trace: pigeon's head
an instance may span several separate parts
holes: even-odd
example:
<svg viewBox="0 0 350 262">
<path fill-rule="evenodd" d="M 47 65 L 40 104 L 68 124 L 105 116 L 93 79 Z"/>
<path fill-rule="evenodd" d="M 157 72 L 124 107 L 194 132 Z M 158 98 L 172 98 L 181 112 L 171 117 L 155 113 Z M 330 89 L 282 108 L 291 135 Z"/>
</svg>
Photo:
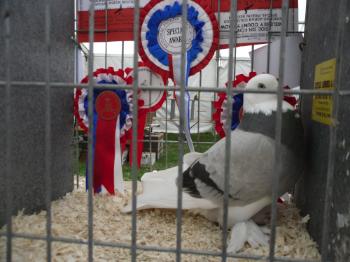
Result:
<svg viewBox="0 0 350 262">
<path fill-rule="evenodd" d="M 277 93 L 244 93 L 244 111 L 250 113 L 259 113 L 270 114 L 274 111 L 276 111 L 277 105 Z M 249 80 L 245 88 L 248 90 L 277 91 L 278 87 L 278 82 L 275 76 L 268 74 L 260 74 Z"/>
<path fill-rule="evenodd" d="M 253 89 L 257 90 L 276 91 L 278 87 L 278 82 L 276 78 L 273 75 L 269 74 L 260 74 L 250 79 L 246 86 L 246 89 L 252 90 Z M 252 99 L 254 103 L 266 102 L 267 101 L 276 100 L 276 94 L 270 94 L 272 93 L 267 94 L 255 93 L 248 93 L 246 94 L 245 95 L 245 99 Z"/>
</svg>

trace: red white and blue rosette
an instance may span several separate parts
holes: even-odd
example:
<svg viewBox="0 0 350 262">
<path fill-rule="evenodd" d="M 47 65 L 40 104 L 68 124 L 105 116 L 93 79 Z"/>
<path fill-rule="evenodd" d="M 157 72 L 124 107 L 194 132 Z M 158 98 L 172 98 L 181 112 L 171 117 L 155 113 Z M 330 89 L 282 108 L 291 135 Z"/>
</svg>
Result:
<svg viewBox="0 0 350 262">
<path fill-rule="evenodd" d="M 103 191 L 113 194 L 117 191 L 123 193 L 124 189 L 121 160 L 122 152 L 124 150 L 126 141 L 126 132 L 132 127 L 132 90 L 124 90 L 120 89 L 116 90 L 99 89 L 95 89 L 93 100 L 94 107 L 93 114 L 93 162 L 93 187 L 95 193 Z M 80 127 L 87 133 L 89 126 L 88 117 L 88 90 L 84 88 L 80 88 L 75 91 L 74 109 L 74 113 Z M 94 72 L 94 81 L 98 84 L 103 84 L 126 85 L 123 70 L 114 71 L 112 67 L 106 69 L 100 68 Z M 88 84 L 88 77 L 86 77 L 80 82 Z"/>
<path fill-rule="evenodd" d="M 143 149 L 143 145 L 144 133 L 146 123 L 147 113 L 152 112 L 156 112 L 163 104 L 166 98 L 167 92 L 164 90 L 144 90 L 141 88 L 139 88 L 138 94 L 138 98 L 144 102 L 138 108 L 138 140 L 137 144 L 138 148 L 137 153 L 137 163 L 140 168 Z M 150 68 L 146 66 L 141 62 L 139 62 L 138 71 L 138 79 L 140 87 L 144 86 L 155 86 L 164 87 L 166 80 L 162 78 L 158 73 L 152 72 Z M 127 74 L 126 78 L 127 84 L 132 84 L 134 76 L 134 68 L 126 68 L 125 71 Z M 129 153 L 129 161 L 132 166 L 132 150 Z M 132 139 L 132 134 L 130 134 L 130 138 Z"/>
<path fill-rule="evenodd" d="M 144 102 L 139 107 L 139 112 L 145 111 L 146 112 L 154 112 L 158 110 L 163 104 L 166 98 L 166 93 L 167 93 L 164 89 L 154 90 L 144 90 L 141 88 L 139 88 L 138 94 L 138 98 Z M 138 62 L 138 81 L 140 87 L 144 86 L 155 86 L 164 87 L 166 80 L 164 79 L 158 74 L 154 72 L 147 66 L 142 62 Z M 129 86 L 133 83 L 134 73 L 134 68 L 125 68 L 126 76 L 126 81 Z"/>
<path fill-rule="evenodd" d="M 182 55 L 182 0 L 151 0 L 143 9 L 141 13 L 140 24 L 140 55 L 145 64 L 165 79 L 171 78 L 175 84 L 179 84 L 181 77 L 181 60 L 182 56 L 186 55 L 185 78 L 187 87 L 188 77 L 202 70 L 210 61 L 218 47 L 219 39 L 219 35 L 218 24 L 214 14 L 210 7 L 203 4 L 197 0 L 187 2 L 186 39 L 186 53 Z M 193 146 L 190 135 L 190 96 L 187 90 L 185 96 L 185 105 L 186 137 L 191 151 L 193 151 Z M 179 91 L 175 95 L 179 106 Z"/>
<path fill-rule="evenodd" d="M 283 100 L 290 104 L 293 108 L 295 110 L 297 110 L 299 101 L 297 98 L 299 97 L 291 94 L 289 96 L 288 94 L 284 96 Z M 288 85 L 283 87 L 286 90 L 291 90 L 291 89 Z"/>
<path fill-rule="evenodd" d="M 182 23 L 181 19 L 182 7 L 182 1 L 175 0 L 151 0 L 143 9 L 141 13 L 140 38 L 141 42 L 140 51 L 140 55 L 146 65 L 159 74 L 166 77 L 175 78 L 173 70 L 175 70 L 174 64 L 174 60 L 181 56 L 181 49 Z M 209 6 L 203 6 L 200 1 L 193 1 L 189 0 L 187 14 L 187 37 L 186 41 L 187 57 L 187 74 L 192 75 L 203 69 L 210 61 L 218 47 L 219 37 L 218 24 L 214 14 Z"/>
<path fill-rule="evenodd" d="M 221 92 L 223 93 L 218 93 L 218 99 L 214 103 L 214 107 L 216 110 L 212 117 L 215 124 L 215 130 L 220 136 L 222 138 L 226 136 L 225 131 L 225 126 L 227 119 L 227 96 L 225 92 Z M 243 96 L 242 92 L 237 94 L 233 95 L 232 109 L 231 130 L 233 130 L 237 128 L 244 114 L 243 109 Z M 235 79 L 232 84 L 232 88 L 238 87 L 245 87 L 246 83 L 257 74 L 254 72 L 250 72 L 248 76 L 242 75 L 244 74 L 237 75 Z M 227 87 L 227 82 L 226 85 Z"/>
</svg>

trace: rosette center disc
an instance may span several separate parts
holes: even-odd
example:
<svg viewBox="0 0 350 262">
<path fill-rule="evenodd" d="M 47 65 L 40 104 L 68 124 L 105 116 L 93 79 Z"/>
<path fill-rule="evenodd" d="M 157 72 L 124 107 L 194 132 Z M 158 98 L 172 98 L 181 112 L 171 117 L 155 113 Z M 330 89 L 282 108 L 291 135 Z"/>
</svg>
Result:
<svg viewBox="0 0 350 262">
<path fill-rule="evenodd" d="M 159 31 L 157 38 L 160 46 L 165 52 L 173 54 L 177 54 L 181 53 L 182 41 L 182 21 L 181 16 L 175 16 L 177 17 L 167 19 L 167 20 L 161 22 L 158 29 Z M 187 21 L 185 21 L 187 27 L 186 36 L 186 50 L 190 50 L 195 34 L 195 30 L 191 24 Z"/>
</svg>

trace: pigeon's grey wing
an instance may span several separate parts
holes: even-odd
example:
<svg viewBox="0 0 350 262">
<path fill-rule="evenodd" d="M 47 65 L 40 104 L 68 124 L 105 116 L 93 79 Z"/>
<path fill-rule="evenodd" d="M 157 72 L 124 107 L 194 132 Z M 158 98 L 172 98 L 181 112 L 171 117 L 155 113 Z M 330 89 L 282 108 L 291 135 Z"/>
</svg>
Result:
<svg viewBox="0 0 350 262">
<path fill-rule="evenodd" d="M 270 193 L 274 159 L 273 155 L 274 151 L 274 142 L 272 139 L 260 134 L 247 132 L 239 130 L 235 130 L 231 135 L 231 147 L 230 170 L 229 176 L 230 180 L 229 198 L 239 204 L 247 204 L 263 197 Z M 225 139 L 222 139 L 211 148 L 196 162 L 184 173 L 184 186 L 187 192 L 194 196 L 207 198 L 216 201 L 221 201 L 223 195 L 225 174 Z"/>
</svg>

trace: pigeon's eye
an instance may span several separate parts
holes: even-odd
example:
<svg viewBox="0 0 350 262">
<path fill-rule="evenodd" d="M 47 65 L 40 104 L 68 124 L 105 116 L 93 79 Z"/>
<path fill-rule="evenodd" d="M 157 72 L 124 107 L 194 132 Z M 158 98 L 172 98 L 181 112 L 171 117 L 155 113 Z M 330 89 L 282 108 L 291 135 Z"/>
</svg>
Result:
<svg viewBox="0 0 350 262">
<path fill-rule="evenodd" d="M 260 83 L 258 85 L 259 90 L 260 89 L 265 89 L 266 87 L 264 84 Z"/>
</svg>

